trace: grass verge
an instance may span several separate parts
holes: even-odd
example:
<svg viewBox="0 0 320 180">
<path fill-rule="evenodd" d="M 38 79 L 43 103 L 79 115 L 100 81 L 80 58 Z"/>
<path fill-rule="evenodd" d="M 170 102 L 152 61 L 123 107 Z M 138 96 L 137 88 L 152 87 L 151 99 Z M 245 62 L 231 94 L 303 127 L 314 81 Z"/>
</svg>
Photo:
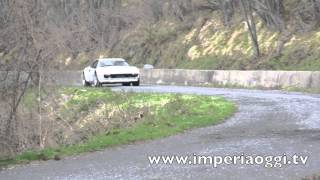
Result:
<svg viewBox="0 0 320 180">
<path fill-rule="evenodd" d="M 66 96 L 72 95 L 72 98 L 68 98 L 62 105 L 61 112 L 66 114 L 67 110 L 72 111 L 64 116 L 72 119 L 74 114 L 85 111 L 92 111 L 92 106 L 97 103 L 108 103 L 114 106 L 120 106 L 125 110 L 131 110 L 137 108 L 137 110 L 142 107 L 148 106 L 149 113 L 140 120 L 128 126 L 122 127 L 117 126 L 107 131 L 93 135 L 83 142 L 69 145 L 62 145 L 56 148 L 46 148 L 40 151 L 27 151 L 22 153 L 11 159 L 0 160 L 0 166 L 6 166 L 11 164 L 26 163 L 37 160 L 47 160 L 54 159 L 58 160 L 65 156 L 76 155 L 81 153 L 102 150 L 108 147 L 125 144 L 132 143 L 139 141 L 149 140 L 166 137 L 172 135 L 183 132 L 189 129 L 214 125 L 233 115 L 236 109 L 234 104 L 219 97 L 191 95 L 165 94 L 139 93 L 132 93 L 124 94 L 113 92 L 107 89 L 83 88 L 64 88 L 58 91 Z"/>
<path fill-rule="evenodd" d="M 320 94 L 320 89 L 313 88 L 309 88 L 293 87 L 288 87 L 280 89 L 283 91 L 292 92 L 298 92 L 305 93 L 316 94 Z"/>
<path fill-rule="evenodd" d="M 320 89 L 316 88 L 305 88 L 293 86 L 283 87 L 271 87 L 271 88 L 260 86 L 246 86 L 234 84 L 216 84 L 212 83 L 212 84 L 201 85 L 197 85 L 197 86 L 202 87 L 216 88 L 229 89 L 236 89 L 255 90 L 278 90 L 284 92 L 293 92 L 311 94 L 320 94 Z"/>
</svg>

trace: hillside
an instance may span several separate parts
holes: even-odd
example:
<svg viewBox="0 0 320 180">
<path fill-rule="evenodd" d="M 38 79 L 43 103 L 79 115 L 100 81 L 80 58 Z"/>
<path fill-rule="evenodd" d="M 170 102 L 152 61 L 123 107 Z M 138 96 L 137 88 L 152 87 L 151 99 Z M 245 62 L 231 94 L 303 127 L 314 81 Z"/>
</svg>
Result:
<svg viewBox="0 0 320 180">
<path fill-rule="evenodd" d="M 320 27 L 320 4 L 318 0 L 274 0 L 270 1 L 254 0 L 251 9 L 252 13 L 261 55 L 255 56 L 251 39 L 241 6 L 238 1 L 230 0 L 225 1 L 213 0 L 179 0 L 175 1 L 165 0 L 111 0 L 107 1 L 99 0 L 88 1 L 74 0 L 48 0 L 28 1 L 15 0 L 15 4 L 5 0 L 1 0 L 0 12 L 2 16 L 0 26 L 0 61 L 2 66 L 15 59 L 21 59 L 21 52 L 28 58 L 37 60 L 37 54 L 55 69 L 81 69 L 93 59 L 100 57 L 124 57 L 131 63 L 140 66 L 147 63 L 159 68 L 217 69 L 257 69 L 288 70 L 320 70 Z M 22 50 L 26 46 L 28 50 Z"/>
</svg>

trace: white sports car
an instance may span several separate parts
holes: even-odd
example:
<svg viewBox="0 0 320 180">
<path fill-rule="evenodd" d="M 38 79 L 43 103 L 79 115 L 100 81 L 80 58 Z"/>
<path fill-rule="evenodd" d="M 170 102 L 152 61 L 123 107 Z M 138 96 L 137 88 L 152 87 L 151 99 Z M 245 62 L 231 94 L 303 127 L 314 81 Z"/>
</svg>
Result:
<svg viewBox="0 0 320 180">
<path fill-rule="evenodd" d="M 107 58 L 103 59 L 100 59 L 96 60 L 89 66 L 84 69 L 82 76 L 82 82 L 84 86 L 88 86 L 92 85 L 98 87 L 103 85 L 101 84 L 117 84 L 121 83 L 123 85 L 128 86 L 132 85 L 135 86 L 139 86 L 140 84 L 140 72 L 138 68 L 133 66 L 129 66 L 129 65 L 124 59 L 116 58 Z"/>
</svg>

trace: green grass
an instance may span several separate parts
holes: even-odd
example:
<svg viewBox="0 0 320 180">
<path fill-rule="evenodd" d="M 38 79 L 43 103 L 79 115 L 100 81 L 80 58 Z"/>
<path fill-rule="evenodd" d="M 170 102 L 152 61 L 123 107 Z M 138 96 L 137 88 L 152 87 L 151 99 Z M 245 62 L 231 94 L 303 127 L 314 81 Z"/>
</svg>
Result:
<svg viewBox="0 0 320 180">
<path fill-rule="evenodd" d="M 108 147 L 136 142 L 161 138 L 183 132 L 189 129 L 203 127 L 216 124 L 231 116 L 236 110 L 235 105 L 223 98 L 218 97 L 191 95 L 166 94 L 138 93 L 132 93 L 124 94 L 112 92 L 108 89 L 82 88 L 64 88 L 59 90 L 60 93 L 66 95 L 72 95 L 72 98 L 67 100 L 63 105 L 62 111 L 70 109 L 73 111 L 86 111 L 88 106 L 98 102 L 99 101 L 111 103 L 123 106 L 123 108 L 137 108 L 149 105 L 151 113 L 136 123 L 126 128 L 114 128 L 110 131 L 92 136 L 89 139 L 82 143 L 70 145 L 62 145 L 57 148 L 47 148 L 41 151 L 26 151 L 12 159 L 0 160 L 0 166 L 21 163 L 27 163 L 36 160 L 45 160 L 54 159 L 66 156 L 75 155 L 86 152 L 102 150 Z"/>
<path fill-rule="evenodd" d="M 316 94 L 320 94 L 320 89 L 312 88 L 304 88 L 292 86 L 290 87 L 286 87 L 281 89 L 282 91 L 293 92 L 298 92 L 307 93 Z"/>
<path fill-rule="evenodd" d="M 277 90 L 285 92 L 297 92 L 313 94 L 320 94 L 320 89 L 316 88 L 305 88 L 293 86 L 285 87 L 274 87 L 270 88 L 259 86 L 251 86 L 251 87 L 234 84 L 225 84 L 211 83 L 213 84 L 203 85 L 200 86 L 204 87 L 221 88 L 234 89 L 239 89 L 256 90 Z"/>
</svg>

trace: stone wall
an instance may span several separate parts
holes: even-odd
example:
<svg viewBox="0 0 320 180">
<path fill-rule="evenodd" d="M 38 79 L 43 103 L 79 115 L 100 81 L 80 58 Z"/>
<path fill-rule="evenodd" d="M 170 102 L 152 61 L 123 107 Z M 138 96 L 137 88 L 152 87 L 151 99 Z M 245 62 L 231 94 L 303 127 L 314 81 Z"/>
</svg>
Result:
<svg viewBox="0 0 320 180">
<path fill-rule="evenodd" d="M 213 70 L 191 70 L 169 69 L 155 69 L 151 70 L 141 70 L 142 75 L 141 79 L 142 83 L 147 84 L 160 84 L 183 85 L 225 85 L 247 87 L 282 88 L 289 87 L 312 88 L 320 88 L 320 72 L 302 71 L 235 71 Z"/>
<path fill-rule="evenodd" d="M 155 84 L 159 85 L 163 84 L 170 85 L 221 85 L 245 87 L 252 88 L 256 87 L 265 88 L 283 88 L 288 87 L 311 88 L 315 88 L 320 89 L 320 72 L 316 71 L 313 72 L 309 71 L 235 71 L 213 70 L 192 70 L 170 69 L 161 69 L 145 70 L 141 69 L 141 84 Z M 51 72 L 48 79 L 52 83 L 60 85 L 81 85 L 81 72 L 77 71 L 65 71 L 63 72 Z"/>
</svg>

